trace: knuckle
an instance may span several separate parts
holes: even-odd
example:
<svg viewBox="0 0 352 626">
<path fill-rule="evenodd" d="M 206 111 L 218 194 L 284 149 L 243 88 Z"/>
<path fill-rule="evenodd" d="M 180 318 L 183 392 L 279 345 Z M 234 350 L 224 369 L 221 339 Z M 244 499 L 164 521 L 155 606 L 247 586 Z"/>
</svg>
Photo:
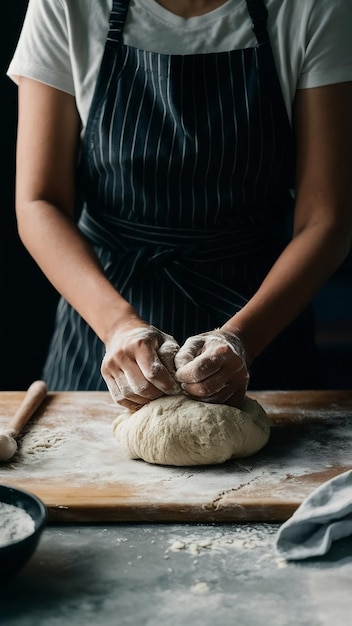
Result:
<svg viewBox="0 0 352 626">
<path fill-rule="evenodd" d="M 163 364 L 159 361 L 152 361 L 149 365 L 145 373 L 147 380 L 151 381 L 156 379 L 160 376 L 164 369 Z"/>
</svg>

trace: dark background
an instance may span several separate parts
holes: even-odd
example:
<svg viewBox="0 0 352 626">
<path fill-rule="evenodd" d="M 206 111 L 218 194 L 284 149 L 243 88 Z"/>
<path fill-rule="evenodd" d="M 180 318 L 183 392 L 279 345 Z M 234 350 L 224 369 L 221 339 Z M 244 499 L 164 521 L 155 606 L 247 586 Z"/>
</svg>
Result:
<svg viewBox="0 0 352 626">
<path fill-rule="evenodd" d="M 0 352 L 0 390 L 21 390 L 27 388 L 34 379 L 39 377 L 52 327 L 57 295 L 22 245 L 17 235 L 14 206 L 15 151 L 17 112 L 17 88 L 5 74 L 19 35 L 27 5 L 27 0 L 1 0 L 0 41 L 0 136 L 1 155 L 0 176 Z"/>
<path fill-rule="evenodd" d="M 0 390 L 21 390 L 27 388 L 32 381 L 40 376 L 53 323 L 53 318 L 58 296 L 23 247 L 17 235 L 14 207 L 15 150 L 17 110 L 17 88 L 5 75 L 19 35 L 28 2 L 24 0 L 1 0 L 0 51 L 0 142 L 1 150 L 0 187 Z M 352 255 L 348 259 L 320 293 L 314 303 L 317 316 L 317 337 L 327 388 L 343 388 L 352 389 Z"/>
</svg>

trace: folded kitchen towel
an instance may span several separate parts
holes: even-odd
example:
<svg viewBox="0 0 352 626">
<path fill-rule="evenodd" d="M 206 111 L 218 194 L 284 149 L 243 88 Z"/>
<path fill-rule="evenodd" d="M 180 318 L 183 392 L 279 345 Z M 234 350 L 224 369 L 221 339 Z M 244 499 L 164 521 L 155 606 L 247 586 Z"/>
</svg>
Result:
<svg viewBox="0 0 352 626">
<path fill-rule="evenodd" d="M 327 554 L 333 541 L 352 535 L 352 470 L 349 470 L 322 484 L 307 497 L 294 513 L 279 529 L 275 543 L 277 552 L 287 560 L 297 560 L 320 556 Z"/>
</svg>

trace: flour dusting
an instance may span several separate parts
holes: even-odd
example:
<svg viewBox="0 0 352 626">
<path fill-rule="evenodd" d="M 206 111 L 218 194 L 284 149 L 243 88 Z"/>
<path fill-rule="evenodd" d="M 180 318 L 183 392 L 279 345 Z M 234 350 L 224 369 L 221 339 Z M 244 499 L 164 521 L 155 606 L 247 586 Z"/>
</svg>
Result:
<svg viewBox="0 0 352 626">
<path fill-rule="evenodd" d="M 0 548 L 22 540 L 31 535 L 35 529 L 35 523 L 33 518 L 24 510 L 18 507 L 6 503 L 0 502 Z"/>
<path fill-rule="evenodd" d="M 290 502 L 291 509 L 296 506 L 321 482 L 344 470 L 352 445 L 352 424 L 349 408 L 323 410 L 289 405 L 281 406 L 279 414 L 274 405 L 266 404 L 266 410 L 273 423 L 270 439 L 265 449 L 250 459 L 230 461 L 211 469 L 203 466 L 181 467 L 159 466 L 129 459 L 114 437 L 112 424 L 121 411 L 106 392 L 66 392 L 49 395 L 38 418 L 30 421 L 19 441 L 17 453 L 11 461 L 0 465 L 0 482 L 10 482 L 41 495 L 58 509 L 62 509 L 67 520 L 78 496 L 82 494 L 93 503 L 102 496 L 110 503 L 112 512 L 123 504 L 125 510 L 137 511 L 140 516 L 145 510 L 149 518 L 164 507 L 176 512 L 184 511 L 185 518 L 191 510 L 195 519 L 229 519 L 229 511 L 233 511 L 234 519 L 241 519 L 247 505 L 254 507 L 252 515 L 263 517 L 265 506 Z M 237 534 L 227 537 L 217 537 L 206 545 L 197 538 L 174 537 L 174 541 L 181 541 L 186 545 L 178 549 L 189 554 L 201 555 L 212 550 L 230 549 L 239 546 L 250 549 L 263 541 L 252 534 L 250 540 Z M 8 406 L 3 402 L 0 413 L 0 428 L 5 425 Z M 166 555 L 171 558 L 176 546 Z"/>
<path fill-rule="evenodd" d="M 213 531 L 209 537 L 200 536 L 194 532 L 186 536 L 182 536 L 182 539 L 178 538 L 171 538 L 169 548 L 167 548 L 166 553 L 173 552 L 184 552 L 196 556 L 212 552 L 227 552 L 232 549 L 233 550 L 244 549 L 251 550 L 259 547 L 271 549 L 274 544 L 274 540 L 276 529 L 267 529 L 266 534 L 256 529 L 253 525 L 242 524 L 233 528 L 231 532 L 223 533 L 221 531 L 214 533 Z"/>
<path fill-rule="evenodd" d="M 204 581 L 200 581 L 191 586 L 191 592 L 195 593 L 196 594 L 208 594 L 210 590 L 210 589 L 209 585 L 205 582 Z"/>
</svg>

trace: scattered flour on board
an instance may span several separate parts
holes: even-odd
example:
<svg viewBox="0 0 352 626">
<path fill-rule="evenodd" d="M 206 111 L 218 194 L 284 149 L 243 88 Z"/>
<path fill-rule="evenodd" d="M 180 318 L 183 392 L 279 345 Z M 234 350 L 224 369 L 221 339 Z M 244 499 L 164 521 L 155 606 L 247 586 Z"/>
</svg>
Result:
<svg viewBox="0 0 352 626">
<path fill-rule="evenodd" d="M 29 457 L 36 458 L 41 456 L 43 452 L 55 449 L 63 446 L 67 435 L 65 432 L 58 432 L 45 428 L 41 428 L 40 431 L 29 432 L 23 440 L 20 452 L 21 459 L 25 460 Z"/>
<path fill-rule="evenodd" d="M 24 539 L 32 534 L 35 529 L 35 523 L 33 519 L 25 510 L 10 504 L 0 502 L 0 548 Z"/>
<path fill-rule="evenodd" d="M 170 545 L 165 552 L 167 554 L 171 552 L 185 552 L 194 556 L 202 555 L 210 551 L 215 552 L 227 552 L 232 549 L 246 549 L 250 550 L 258 548 L 266 548 L 271 549 L 274 544 L 274 530 L 268 534 L 262 534 L 246 524 L 242 524 L 235 528 L 233 532 L 225 533 L 218 533 L 209 537 L 201 537 L 195 534 L 191 534 L 185 537 L 170 539 Z"/>
</svg>

